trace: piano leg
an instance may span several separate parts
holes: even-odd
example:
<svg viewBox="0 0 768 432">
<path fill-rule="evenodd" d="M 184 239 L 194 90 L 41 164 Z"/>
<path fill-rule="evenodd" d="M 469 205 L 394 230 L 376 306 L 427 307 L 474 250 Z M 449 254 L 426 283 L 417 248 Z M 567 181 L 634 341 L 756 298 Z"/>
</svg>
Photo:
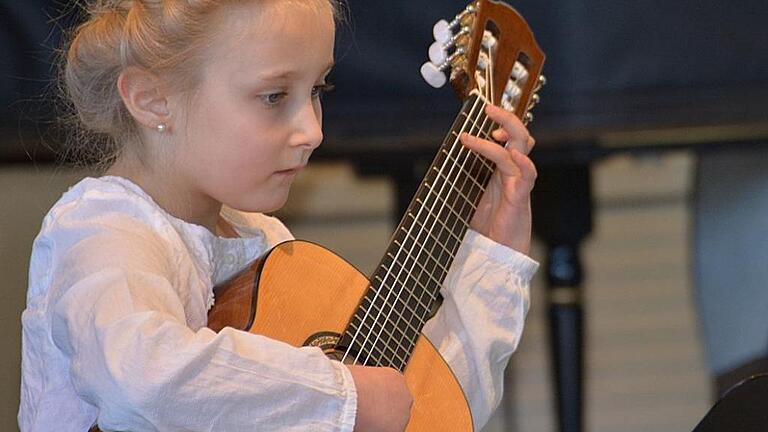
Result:
<svg viewBox="0 0 768 432">
<path fill-rule="evenodd" d="M 551 354 L 559 432 L 579 432 L 583 430 L 583 351 L 584 347 L 583 310 L 581 298 L 581 288 L 583 273 L 579 253 L 581 243 L 592 230 L 592 204 L 589 167 L 585 165 L 540 166 L 538 181 L 532 197 L 534 232 L 547 246 L 545 268 L 548 287 L 547 296 Z"/>
</svg>

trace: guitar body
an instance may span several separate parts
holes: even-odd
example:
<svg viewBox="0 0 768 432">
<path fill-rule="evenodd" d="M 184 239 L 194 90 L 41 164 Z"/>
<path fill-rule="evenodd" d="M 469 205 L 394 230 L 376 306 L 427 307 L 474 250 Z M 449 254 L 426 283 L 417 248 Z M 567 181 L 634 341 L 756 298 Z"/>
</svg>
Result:
<svg viewBox="0 0 768 432">
<path fill-rule="evenodd" d="M 312 243 L 300 241 L 290 241 L 278 245 L 244 272 L 216 291 L 216 302 L 209 314 L 209 327 L 216 331 L 229 326 L 285 342 L 295 346 L 314 345 L 324 348 L 334 347 L 337 336 L 343 333 L 369 286 L 369 280 L 350 264 L 332 252 Z M 408 431 L 469 431 L 473 429 L 471 416 L 464 394 L 451 370 L 434 347 L 425 337 L 420 336 L 404 373 L 414 399 Z"/>
</svg>

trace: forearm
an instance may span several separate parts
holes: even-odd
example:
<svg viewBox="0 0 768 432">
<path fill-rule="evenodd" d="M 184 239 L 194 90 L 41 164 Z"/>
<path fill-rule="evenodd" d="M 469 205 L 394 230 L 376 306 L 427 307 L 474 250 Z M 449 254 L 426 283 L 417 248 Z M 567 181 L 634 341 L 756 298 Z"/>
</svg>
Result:
<svg viewBox="0 0 768 432">
<path fill-rule="evenodd" d="M 235 430 L 240 428 L 298 430 L 309 428 L 317 430 L 352 430 L 357 405 L 355 389 L 350 372 L 341 363 L 329 361 L 320 350 L 311 348 L 298 349 L 267 338 L 227 328 L 217 334 L 205 328 L 193 333 L 164 297 L 172 297 L 171 289 L 152 282 L 152 297 L 130 295 L 140 284 L 141 278 L 132 277 L 127 280 L 117 272 L 106 272 L 70 289 L 57 305 L 53 331 L 57 344 L 69 358 L 75 388 L 84 399 L 99 407 L 99 424 L 107 429 L 126 430 Z"/>
<path fill-rule="evenodd" d="M 436 316 L 425 325 L 424 333 L 437 348 L 455 373 L 468 399 L 475 423 L 478 428 L 484 424 L 498 404 L 502 394 L 503 373 L 510 356 L 518 346 L 522 332 L 525 318 L 529 305 L 529 281 L 538 266 L 536 262 L 523 255 L 470 231 L 456 258 L 444 284 L 443 295 L 445 299 Z"/>
</svg>

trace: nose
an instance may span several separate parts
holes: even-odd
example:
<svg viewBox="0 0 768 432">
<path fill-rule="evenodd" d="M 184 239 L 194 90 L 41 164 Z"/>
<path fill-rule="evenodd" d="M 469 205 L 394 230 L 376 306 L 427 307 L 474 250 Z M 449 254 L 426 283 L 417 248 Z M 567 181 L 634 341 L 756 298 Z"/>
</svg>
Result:
<svg viewBox="0 0 768 432">
<path fill-rule="evenodd" d="M 291 143 L 294 146 L 304 146 L 313 149 L 317 148 L 321 143 L 323 139 L 322 122 L 322 109 L 319 104 L 312 101 L 303 104 L 303 105 L 297 113 L 295 120 L 295 129 Z"/>
</svg>

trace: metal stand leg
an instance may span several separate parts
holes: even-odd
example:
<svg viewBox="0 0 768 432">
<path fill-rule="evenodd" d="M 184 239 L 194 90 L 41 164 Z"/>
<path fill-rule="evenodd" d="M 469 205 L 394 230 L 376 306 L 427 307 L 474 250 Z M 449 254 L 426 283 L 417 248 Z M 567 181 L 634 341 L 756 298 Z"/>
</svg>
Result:
<svg viewBox="0 0 768 432">
<path fill-rule="evenodd" d="M 592 223 L 591 213 L 592 207 L 589 168 L 584 165 L 541 167 L 536 187 L 533 194 L 534 232 L 547 246 L 546 270 L 548 286 L 547 298 L 549 315 L 550 339 L 554 383 L 556 391 L 556 408 L 559 432 L 581 432 L 583 428 L 583 356 L 584 338 L 583 325 L 584 321 L 580 287 L 583 279 L 583 272 L 579 256 L 579 244 L 591 233 Z"/>
</svg>

